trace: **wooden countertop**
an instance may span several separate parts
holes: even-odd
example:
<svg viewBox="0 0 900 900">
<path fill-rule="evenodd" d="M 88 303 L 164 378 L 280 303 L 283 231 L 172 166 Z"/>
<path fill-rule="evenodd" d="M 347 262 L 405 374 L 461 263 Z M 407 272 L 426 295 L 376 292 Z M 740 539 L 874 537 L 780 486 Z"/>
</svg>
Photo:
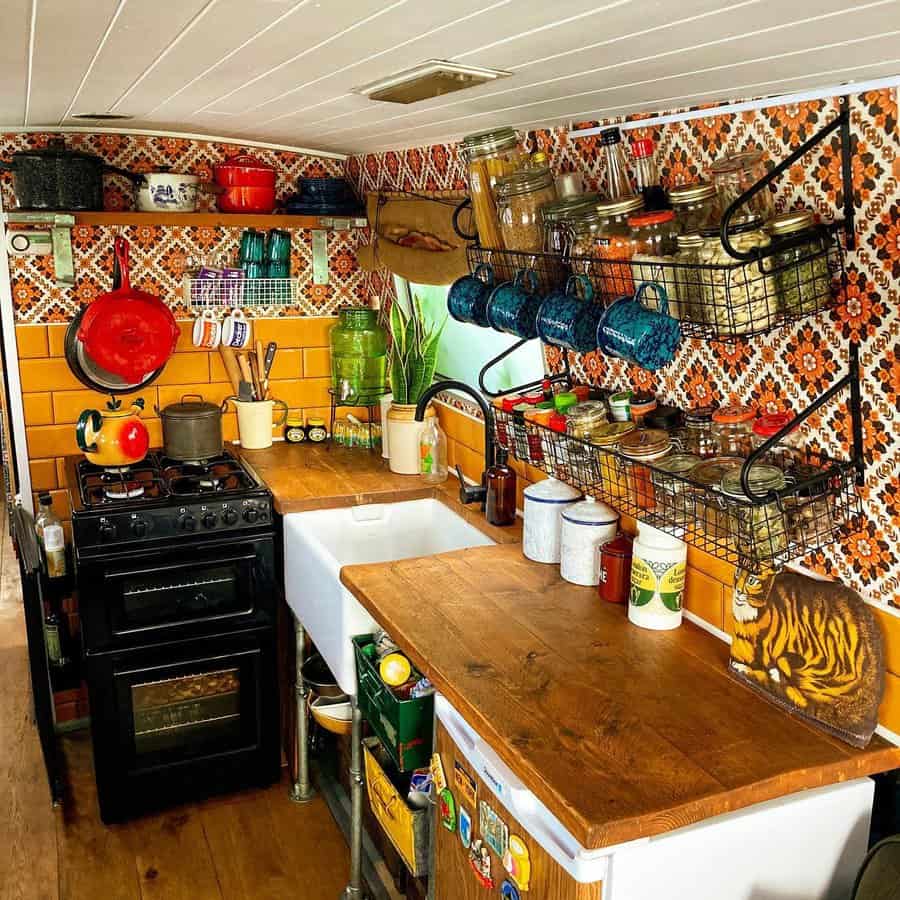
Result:
<svg viewBox="0 0 900 900">
<path fill-rule="evenodd" d="M 340 579 L 469 723 L 586 848 L 596 848 L 668 831 L 712 816 L 802 790 L 900 767 L 900 750 L 876 736 L 867 750 L 857 750 L 783 713 L 726 675 L 727 645 L 688 622 L 675 631 L 651 632 L 630 625 L 624 608 L 598 601 L 595 590 L 561 581 L 557 568 L 525 560 L 518 544 L 457 551 L 428 558 L 343 568 Z"/>
</svg>

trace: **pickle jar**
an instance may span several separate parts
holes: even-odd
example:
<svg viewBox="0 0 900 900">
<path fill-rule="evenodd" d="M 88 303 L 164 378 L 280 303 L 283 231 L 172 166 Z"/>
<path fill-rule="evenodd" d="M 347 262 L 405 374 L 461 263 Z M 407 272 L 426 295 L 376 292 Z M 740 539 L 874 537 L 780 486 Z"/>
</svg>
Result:
<svg viewBox="0 0 900 900">
<path fill-rule="evenodd" d="M 676 241 L 676 250 L 673 261 L 676 265 L 674 273 L 674 295 L 669 295 L 669 314 L 678 319 L 701 323 L 705 322 L 705 313 L 702 298 L 702 290 L 706 274 L 705 270 L 699 266 L 700 260 L 700 250 L 704 243 L 703 237 L 697 232 L 678 234 Z"/>
<path fill-rule="evenodd" d="M 747 458 L 753 450 L 752 435 L 756 412 L 750 407 L 736 405 L 719 408 L 712 414 L 712 436 L 720 454 Z"/>
<path fill-rule="evenodd" d="M 741 485 L 741 467 L 725 472 L 720 485 L 727 501 L 730 533 L 735 537 L 739 548 L 754 559 L 774 561 L 783 556 L 788 546 L 788 535 L 786 525 L 786 516 L 775 497 L 760 503 L 750 502 Z M 752 493 L 759 495 L 784 489 L 786 485 L 784 473 L 774 465 L 754 464 L 748 470 L 748 484 Z"/>
<path fill-rule="evenodd" d="M 627 492 L 627 464 L 615 454 L 620 440 L 635 429 L 634 422 L 611 422 L 606 424 L 598 426 L 591 435 L 591 443 L 598 448 L 599 464 L 602 488 L 608 496 L 625 496 Z"/>
<path fill-rule="evenodd" d="M 723 213 L 740 196 L 765 176 L 766 170 L 762 152 L 753 150 L 729 155 L 713 163 L 710 170 Z M 770 219 L 774 214 L 773 194 L 767 187 L 748 200 L 740 211 L 758 217 L 764 221 Z"/>
<path fill-rule="evenodd" d="M 675 297 L 674 270 L 671 266 L 677 247 L 677 236 L 679 230 L 673 210 L 661 210 L 650 212 L 641 212 L 629 217 L 628 221 L 633 242 L 632 263 L 633 282 L 653 282 L 663 287 L 667 297 Z"/>
<path fill-rule="evenodd" d="M 467 171 L 468 190 L 479 240 L 482 247 L 503 249 L 496 203 L 496 187 L 498 179 L 509 175 L 516 171 L 526 156 L 516 131 L 509 126 L 466 136 L 462 141 L 462 149 Z"/>
<path fill-rule="evenodd" d="M 656 508 L 656 500 L 652 469 L 643 463 L 660 460 L 670 452 L 672 445 L 671 437 L 666 431 L 655 429 L 636 429 L 619 440 L 619 452 L 629 459 L 627 482 L 631 500 L 641 509 L 652 510 Z"/>
<path fill-rule="evenodd" d="M 768 222 L 766 228 L 771 237 L 773 254 L 768 262 L 772 269 L 776 288 L 783 311 L 789 315 L 813 313 L 820 309 L 830 300 L 832 280 L 827 258 L 827 251 L 832 239 L 828 232 L 815 226 L 813 213 L 808 210 L 795 210 L 777 216 Z"/>
<path fill-rule="evenodd" d="M 548 167 L 525 169 L 499 179 L 497 187 L 497 211 L 503 246 L 508 250 L 527 253 L 538 253 L 544 250 L 544 228 L 541 210 L 543 206 L 557 201 L 556 185 Z"/>
<path fill-rule="evenodd" d="M 709 406 L 705 406 L 686 410 L 683 417 L 684 421 L 684 434 L 683 438 L 685 451 L 696 455 L 702 459 L 708 459 L 718 455 L 719 449 L 712 432 L 712 418 L 716 408 Z"/>
<path fill-rule="evenodd" d="M 697 232 L 701 229 L 717 226 L 721 218 L 721 210 L 715 185 L 705 182 L 694 182 L 673 187 L 668 193 L 668 198 L 681 233 Z"/>
</svg>

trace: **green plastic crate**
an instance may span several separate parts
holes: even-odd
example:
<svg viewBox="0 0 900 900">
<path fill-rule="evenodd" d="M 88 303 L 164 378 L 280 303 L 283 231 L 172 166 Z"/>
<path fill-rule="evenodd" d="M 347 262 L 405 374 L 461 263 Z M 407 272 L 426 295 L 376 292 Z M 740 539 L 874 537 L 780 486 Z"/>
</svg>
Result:
<svg viewBox="0 0 900 900">
<path fill-rule="evenodd" d="M 362 647 L 372 643 L 372 635 L 358 635 L 353 638 L 357 664 L 358 690 L 358 705 L 363 715 L 388 751 L 399 770 L 405 772 L 428 765 L 432 753 L 434 704 L 434 695 L 401 701 L 382 681 L 376 666 L 362 651 Z"/>
</svg>

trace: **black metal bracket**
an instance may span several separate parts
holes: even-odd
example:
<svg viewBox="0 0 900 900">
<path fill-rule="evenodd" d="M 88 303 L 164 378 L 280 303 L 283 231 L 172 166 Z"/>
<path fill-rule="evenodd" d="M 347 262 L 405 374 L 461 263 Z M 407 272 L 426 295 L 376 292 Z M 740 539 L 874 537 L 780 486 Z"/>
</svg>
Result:
<svg viewBox="0 0 900 900">
<path fill-rule="evenodd" d="M 852 150 L 850 130 L 849 100 L 846 95 L 840 98 L 840 112 L 833 120 L 823 127 L 730 204 L 723 216 L 720 226 L 720 236 L 723 246 L 733 258 L 743 261 L 749 261 L 759 256 L 758 248 L 747 252 L 738 250 L 731 244 L 728 234 L 730 222 L 737 210 L 762 191 L 767 189 L 772 182 L 834 131 L 840 130 L 842 164 L 843 206 L 843 219 L 842 226 L 845 232 L 846 249 L 855 249 L 855 211 L 852 180 Z"/>
<path fill-rule="evenodd" d="M 492 368 L 502 362 L 514 352 L 532 339 L 526 338 L 515 343 L 486 363 L 479 372 L 478 380 L 480 391 L 492 399 L 509 394 L 517 394 L 540 386 L 548 380 L 551 384 L 569 382 L 571 377 L 568 355 L 568 351 L 563 351 L 563 357 L 564 367 L 563 372 L 553 375 L 546 375 L 544 378 L 510 388 L 506 388 L 500 391 L 492 391 L 485 385 L 485 376 Z"/>
</svg>

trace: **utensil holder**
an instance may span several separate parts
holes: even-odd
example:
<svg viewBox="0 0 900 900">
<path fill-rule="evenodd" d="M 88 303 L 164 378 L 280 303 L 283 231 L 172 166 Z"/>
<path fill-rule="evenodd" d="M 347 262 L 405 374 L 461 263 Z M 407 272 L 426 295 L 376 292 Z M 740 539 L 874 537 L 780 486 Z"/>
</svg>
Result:
<svg viewBox="0 0 900 900">
<path fill-rule="evenodd" d="M 272 429 L 283 425 L 287 418 L 288 408 L 284 401 L 276 399 L 252 401 L 244 401 L 232 396 L 224 400 L 222 410 L 226 411 L 229 402 L 233 403 L 237 412 L 239 436 L 242 448 L 247 450 L 264 449 L 272 446 Z M 274 409 L 276 405 L 283 410 L 277 421 L 274 417 Z"/>
</svg>

